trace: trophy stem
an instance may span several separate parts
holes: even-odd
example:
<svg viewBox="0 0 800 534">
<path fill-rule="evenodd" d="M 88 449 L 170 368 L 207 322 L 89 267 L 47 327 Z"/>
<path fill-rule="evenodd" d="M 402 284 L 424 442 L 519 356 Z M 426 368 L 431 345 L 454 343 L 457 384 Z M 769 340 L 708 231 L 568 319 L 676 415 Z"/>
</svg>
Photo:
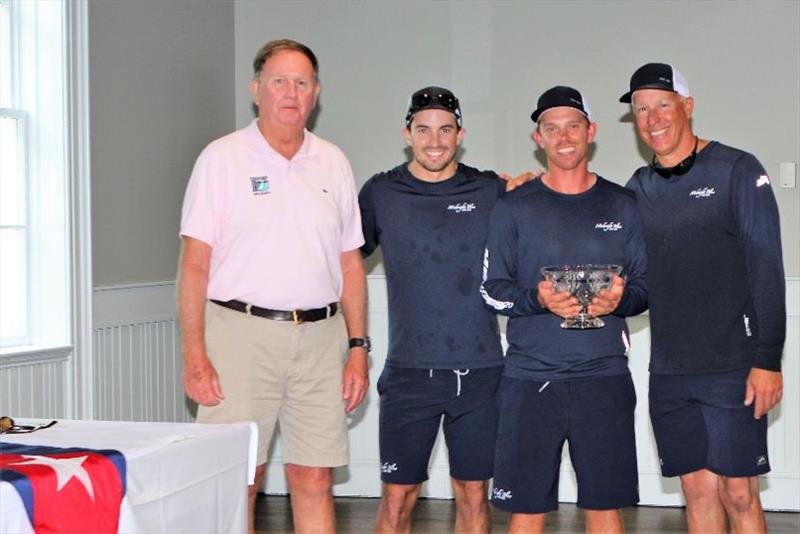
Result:
<svg viewBox="0 0 800 534">
<path fill-rule="evenodd" d="M 604 327 L 605 324 L 603 320 L 598 317 L 595 317 L 583 311 L 574 317 L 567 318 L 559 324 L 562 329 L 578 329 L 582 330 L 587 329 L 595 329 Z"/>
</svg>

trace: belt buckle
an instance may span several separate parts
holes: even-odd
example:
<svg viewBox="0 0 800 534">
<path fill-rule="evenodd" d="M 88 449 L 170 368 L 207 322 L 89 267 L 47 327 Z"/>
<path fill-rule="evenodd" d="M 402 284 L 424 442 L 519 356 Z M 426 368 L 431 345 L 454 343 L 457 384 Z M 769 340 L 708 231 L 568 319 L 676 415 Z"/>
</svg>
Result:
<svg viewBox="0 0 800 534">
<path fill-rule="evenodd" d="M 292 318 L 295 324 L 298 325 L 302 323 L 303 321 L 299 315 L 298 310 L 293 310 L 292 313 Z"/>
</svg>

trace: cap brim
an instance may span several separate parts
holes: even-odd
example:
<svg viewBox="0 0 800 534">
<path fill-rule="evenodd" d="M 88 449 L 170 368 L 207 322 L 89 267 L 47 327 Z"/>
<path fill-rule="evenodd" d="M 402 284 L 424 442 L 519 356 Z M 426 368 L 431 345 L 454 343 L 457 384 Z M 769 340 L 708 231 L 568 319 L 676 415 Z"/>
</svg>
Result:
<svg viewBox="0 0 800 534">
<path fill-rule="evenodd" d="M 432 109 L 439 109 L 448 112 L 452 114 L 458 119 L 458 114 L 454 111 L 443 106 L 439 104 L 432 104 L 413 111 L 408 110 L 407 115 L 407 121 L 410 122 L 415 114 L 421 111 Z"/>
<path fill-rule="evenodd" d="M 570 105 L 560 105 L 558 106 L 554 106 L 543 108 L 545 109 L 538 108 L 531 114 L 531 118 L 533 122 L 538 123 L 538 119 L 546 112 L 552 109 L 560 107 L 566 107 L 574 109 L 578 111 L 582 114 L 591 122 L 591 118 L 589 114 L 586 113 L 586 111 Z"/>
<path fill-rule="evenodd" d="M 678 93 L 679 92 L 669 87 L 666 87 L 662 85 L 644 85 L 626 93 L 620 97 L 619 102 L 626 103 L 632 103 L 632 96 L 634 92 L 639 90 L 646 89 L 653 89 L 666 91 L 674 93 Z"/>
</svg>

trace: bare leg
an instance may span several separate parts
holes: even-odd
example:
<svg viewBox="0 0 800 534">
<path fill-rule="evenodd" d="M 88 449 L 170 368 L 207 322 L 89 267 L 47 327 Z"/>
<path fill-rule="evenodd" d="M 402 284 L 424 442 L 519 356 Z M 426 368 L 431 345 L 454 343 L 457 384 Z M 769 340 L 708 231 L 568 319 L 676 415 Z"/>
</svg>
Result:
<svg viewBox="0 0 800 534">
<path fill-rule="evenodd" d="M 459 534 L 484 534 L 489 532 L 491 522 L 487 494 L 488 485 L 487 481 L 466 481 L 455 479 L 450 479 L 455 499 L 457 512 L 454 533 Z"/>
<path fill-rule="evenodd" d="M 544 530 L 546 514 L 531 514 L 513 513 L 509 522 L 507 533 L 510 534 L 542 534 Z"/>
<path fill-rule="evenodd" d="M 686 512 L 689 532 L 693 534 L 717 534 L 726 532 L 726 523 L 725 510 L 719 496 L 719 476 L 708 470 L 703 469 L 680 476 L 683 493 L 687 504 Z"/>
<path fill-rule="evenodd" d="M 762 534 L 766 532 L 766 521 L 760 501 L 759 490 L 759 482 L 757 477 L 725 477 L 719 476 L 719 496 L 727 514 L 731 528 L 732 533 Z"/>
<path fill-rule="evenodd" d="M 621 512 L 618 508 L 611 510 L 584 510 L 586 521 L 586 530 L 587 534 L 620 534 L 624 533 L 624 526 Z"/>
<path fill-rule="evenodd" d="M 412 513 L 421 489 L 421 484 L 410 485 L 400 484 L 383 483 L 383 493 L 376 522 L 376 532 L 382 534 L 411 534 Z"/>
<path fill-rule="evenodd" d="M 294 529 L 297 534 L 326 534 L 335 532 L 335 516 L 333 500 L 331 489 L 332 485 L 332 469 L 325 467 L 311 467 L 294 464 L 285 464 L 285 472 L 290 492 Z"/>
<path fill-rule="evenodd" d="M 254 530 L 254 513 L 255 503 L 258 492 L 262 486 L 264 481 L 266 464 L 260 464 L 256 468 L 254 484 L 248 486 L 248 533 L 253 534 Z"/>
</svg>

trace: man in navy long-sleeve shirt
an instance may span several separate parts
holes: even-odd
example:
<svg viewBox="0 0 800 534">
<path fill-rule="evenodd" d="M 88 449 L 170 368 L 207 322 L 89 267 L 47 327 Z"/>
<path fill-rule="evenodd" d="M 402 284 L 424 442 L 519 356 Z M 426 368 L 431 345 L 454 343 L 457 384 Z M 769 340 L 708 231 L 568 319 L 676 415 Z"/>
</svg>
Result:
<svg viewBox="0 0 800 534">
<path fill-rule="evenodd" d="M 785 337 L 785 294 L 778 211 L 767 172 L 753 155 L 695 135 L 691 122 L 694 105 L 686 80 L 672 65 L 651 62 L 636 70 L 630 81 L 630 90 L 619 100 L 631 104 L 639 137 L 655 152 L 652 164 L 636 170 L 628 185 L 636 194 L 643 221 L 648 256 L 652 350 L 650 369 L 650 413 L 664 476 L 680 476 L 687 505 L 688 529 L 695 532 L 724 532 L 727 517 L 734 532 L 763 532 L 766 527 L 760 503 L 757 476 L 769 471 L 766 413 L 779 402 L 782 394 L 781 356 Z"/>
<path fill-rule="evenodd" d="M 640 219 L 632 193 L 588 170 L 588 148 L 596 133 L 584 97 L 574 88 L 558 86 L 543 93 L 531 118 L 539 124 L 532 137 L 547 154 L 547 173 L 540 179 L 499 199 L 492 215 L 484 263 L 484 282 L 481 289 L 485 301 L 494 309 L 509 316 L 507 334 L 509 346 L 500 391 L 500 411 L 492 504 L 513 513 L 508 532 L 542 532 L 546 513 L 557 508 L 558 478 L 561 450 L 566 439 L 569 443 L 571 459 L 578 477 L 578 506 L 585 510 L 587 531 L 622 532 L 621 507 L 638 503 L 634 416 L 636 397 L 627 363 L 629 336 L 624 317 L 642 312 L 647 306 L 645 251 Z M 580 309 L 577 300 L 566 292 L 555 292 L 552 283 L 542 280 L 541 267 L 567 264 L 621 264 L 625 281 L 616 275 L 612 288 L 594 299 L 588 311 L 593 315 L 603 315 L 604 327 L 591 330 L 570 330 L 560 328 L 561 317 L 575 317 Z"/>
<path fill-rule="evenodd" d="M 413 159 L 367 180 L 359 195 L 365 243 L 361 251 L 366 255 L 382 248 L 389 302 L 389 352 L 377 387 L 380 395 L 379 433 L 383 495 L 375 529 L 382 533 L 410 531 L 413 508 L 427 474 L 430 454 L 441 424 L 447 445 L 456 511 L 455 531 L 489 532 L 490 518 L 486 495 L 493 468 L 497 415 L 496 394 L 503 363 L 497 318 L 480 300 L 481 262 L 491 210 L 504 191 L 531 178 L 523 174 L 507 184 L 492 171 L 481 171 L 458 162 L 455 154 L 464 135 L 459 101 L 451 91 L 440 87 L 426 87 L 412 94 L 403 133 Z"/>
</svg>

